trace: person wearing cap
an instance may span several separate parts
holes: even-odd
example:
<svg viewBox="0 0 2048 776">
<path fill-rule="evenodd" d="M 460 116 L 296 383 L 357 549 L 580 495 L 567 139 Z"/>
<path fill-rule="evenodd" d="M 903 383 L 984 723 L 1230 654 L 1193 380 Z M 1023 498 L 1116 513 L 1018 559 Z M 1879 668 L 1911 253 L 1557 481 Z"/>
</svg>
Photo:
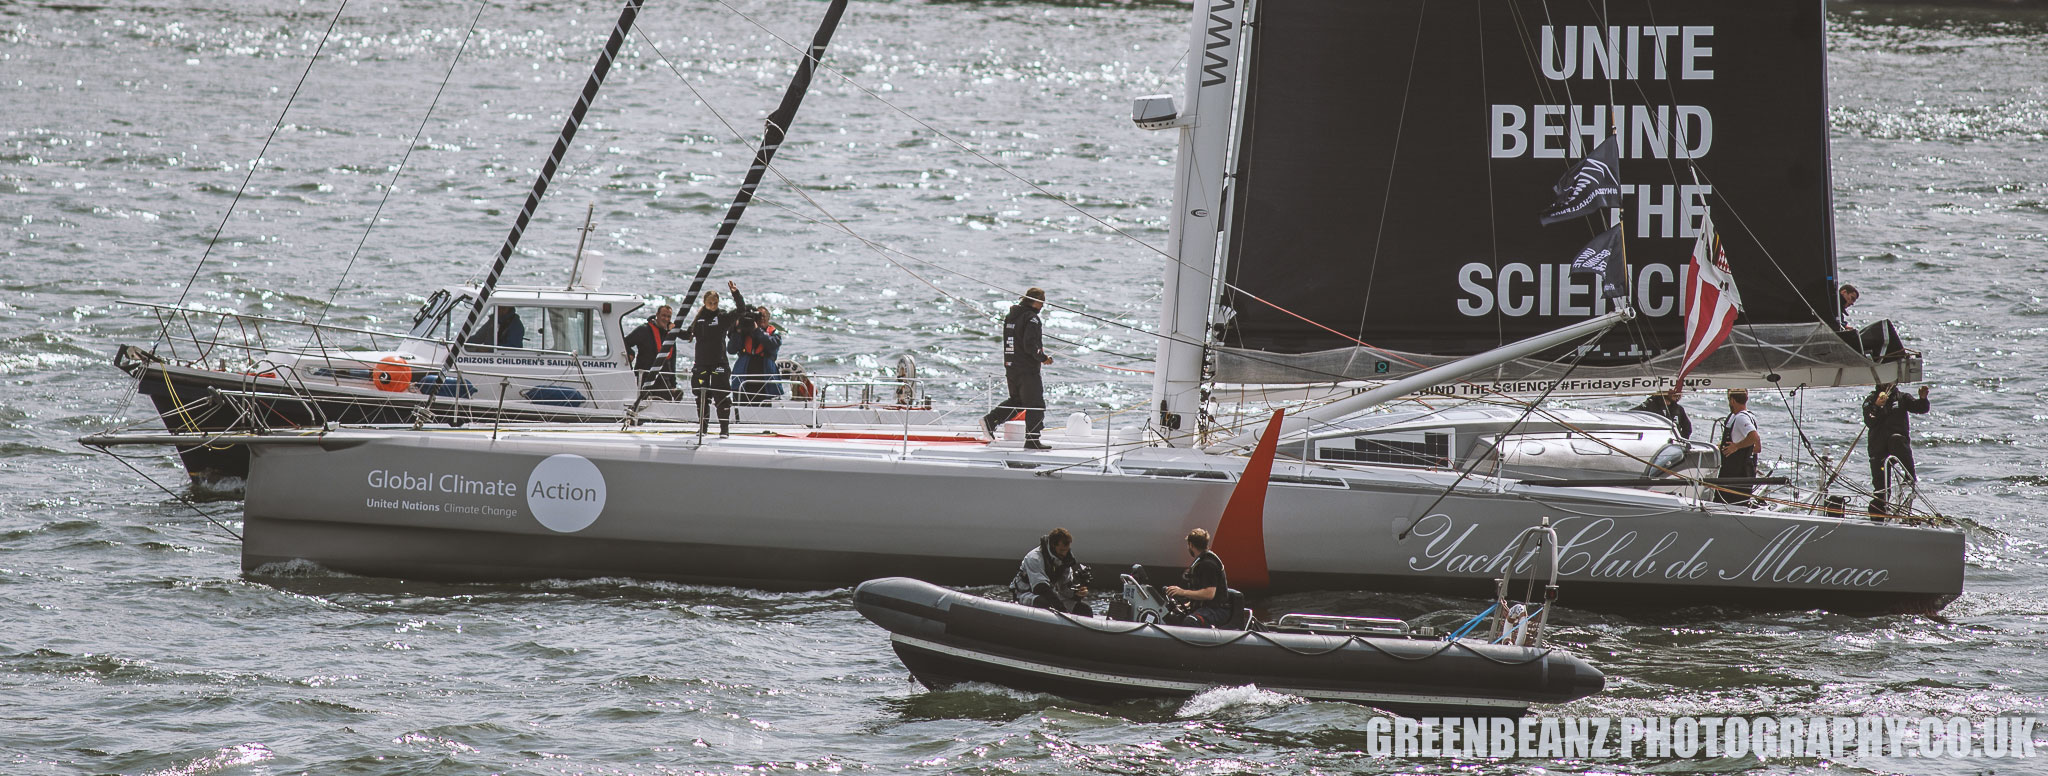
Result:
<svg viewBox="0 0 2048 776">
<path fill-rule="evenodd" d="M 1863 405 L 1863 418 L 1868 434 L 1868 451 L 1873 488 L 1870 510 L 1872 514 L 1889 514 L 1891 498 L 1884 474 L 1887 459 L 1897 458 L 1908 474 L 1916 474 L 1914 459 L 1910 444 L 1910 414 L 1926 414 L 1932 409 L 1928 398 L 1929 386 L 1919 386 L 1917 398 L 1906 396 L 1891 383 L 1879 384 Z"/>
<path fill-rule="evenodd" d="M 1003 358 L 1009 396 L 982 418 L 982 425 L 992 442 L 996 437 L 996 428 L 1020 411 L 1024 412 L 1026 427 L 1025 449 L 1042 450 L 1051 448 L 1040 442 L 1046 408 L 1040 367 L 1054 361 L 1043 349 L 1042 326 L 1038 316 L 1045 303 L 1045 291 L 1033 286 L 1009 311 L 1003 323 Z"/>
<path fill-rule="evenodd" d="M 1681 438 L 1690 438 L 1693 428 L 1686 411 L 1679 403 L 1683 395 L 1683 388 L 1674 386 L 1665 391 L 1649 395 L 1644 402 L 1633 409 L 1633 411 L 1651 413 L 1667 419 L 1674 425 Z"/>
</svg>

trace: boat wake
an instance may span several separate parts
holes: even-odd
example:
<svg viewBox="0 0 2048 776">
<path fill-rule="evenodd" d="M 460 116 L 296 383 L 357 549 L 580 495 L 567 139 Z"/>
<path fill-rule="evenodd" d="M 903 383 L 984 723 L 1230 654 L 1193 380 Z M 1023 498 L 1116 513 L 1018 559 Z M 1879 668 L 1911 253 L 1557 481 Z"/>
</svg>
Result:
<svg viewBox="0 0 2048 776">
<path fill-rule="evenodd" d="M 190 487 L 190 497 L 196 502 L 206 502 L 240 500 L 244 497 L 246 489 L 246 479 L 239 476 L 223 476 L 221 477 L 192 477 Z"/>
<path fill-rule="evenodd" d="M 1184 719 L 1209 717 L 1241 710 L 1260 710 L 1290 706 L 1308 702 L 1303 697 L 1262 689 L 1253 684 L 1240 686 L 1216 688 L 1202 692 L 1188 699 L 1175 713 L 1175 717 Z"/>
</svg>

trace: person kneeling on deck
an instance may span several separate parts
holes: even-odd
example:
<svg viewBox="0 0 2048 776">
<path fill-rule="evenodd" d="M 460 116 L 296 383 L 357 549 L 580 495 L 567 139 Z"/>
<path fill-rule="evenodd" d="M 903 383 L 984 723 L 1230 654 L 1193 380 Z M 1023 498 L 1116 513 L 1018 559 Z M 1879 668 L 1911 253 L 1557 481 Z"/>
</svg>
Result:
<svg viewBox="0 0 2048 776">
<path fill-rule="evenodd" d="M 1017 602 L 1024 605 L 1055 610 L 1083 616 L 1092 616 L 1092 611 L 1086 601 L 1088 576 L 1087 568 L 1072 557 L 1071 548 L 1073 537 L 1066 528 L 1055 528 L 1024 556 L 1017 574 L 1010 585 Z"/>
<path fill-rule="evenodd" d="M 1183 574 L 1183 586 L 1168 586 L 1164 589 L 1169 597 L 1178 599 L 1183 612 L 1172 624 L 1200 627 L 1229 627 L 1235 621 L 1239 607 L 1228 586 L 1224 564 L 1217 555 L 1209 550 L 1211 539 L 1209 532 L 1197 527 L 1186 536 L 1187 553 L 1194 561 Z"/>
</svg>

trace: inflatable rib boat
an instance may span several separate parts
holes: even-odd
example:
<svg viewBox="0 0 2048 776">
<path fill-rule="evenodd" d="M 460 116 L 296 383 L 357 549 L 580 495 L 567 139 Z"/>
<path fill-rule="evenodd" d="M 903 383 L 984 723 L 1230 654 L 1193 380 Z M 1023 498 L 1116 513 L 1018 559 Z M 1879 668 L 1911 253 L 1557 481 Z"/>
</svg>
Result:
<svg viewBox="0 0 2048 776">
<path fill-rule="evenodd" d="M 1325 618 L 1296 632 L 1208 629 L 1077 616 L 974 596 L 905 577 L 869 580 L 855 589 L 855 605 L 863 616 L 890 632 L 895 653 L 920 683 L 937 690 L 968 682 L 983 682 L 1099 703 L 1132 698 L 1189 696 L 1214 687 L 1250 685 L 1311 699 L 1354 702 L 1409 716 L 1519 717 L 1533 704 L 1569 702 L 1601 691 L 1605 675 L 1587 662 L 1556 648 L 1461 639 L 1360 635 L 1328 621 L 1361 618 Z"/>
</svg>

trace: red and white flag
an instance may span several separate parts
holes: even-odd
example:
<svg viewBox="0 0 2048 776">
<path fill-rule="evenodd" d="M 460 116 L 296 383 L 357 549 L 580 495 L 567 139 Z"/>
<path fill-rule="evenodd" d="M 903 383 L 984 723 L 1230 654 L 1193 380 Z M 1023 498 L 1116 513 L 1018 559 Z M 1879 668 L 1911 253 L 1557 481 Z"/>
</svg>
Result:
<svg viewBox="0 0 2048 776">
<path fill-rule="evenodd" d="M 1689 279 L 1685 297 L 1686 349 L 1675 380 L 1682 386 L 1685 376 L 1726 341 L 1742 308 L 1741 300 L 1718 235 L 1708 216 L 1692 253 L 1689 265 Z"/>
</svg>

